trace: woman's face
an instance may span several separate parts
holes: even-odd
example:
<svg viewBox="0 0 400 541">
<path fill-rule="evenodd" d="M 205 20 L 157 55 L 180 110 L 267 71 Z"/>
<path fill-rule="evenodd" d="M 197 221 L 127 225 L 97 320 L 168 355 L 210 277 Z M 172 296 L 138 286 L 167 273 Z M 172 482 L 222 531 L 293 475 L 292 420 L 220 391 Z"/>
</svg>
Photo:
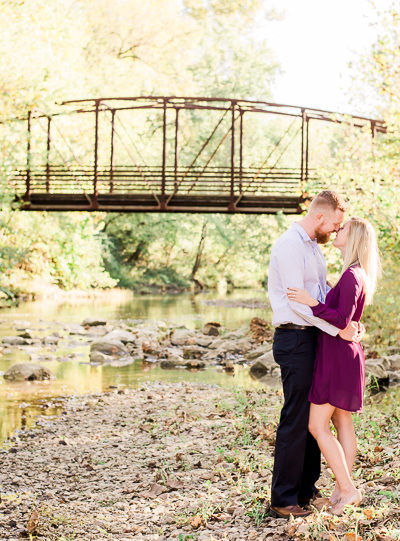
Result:
<svg viewBox="0 0 400 541">
<path fill-rule="evenodd" d="M 348 220 L 338 231 L 332 245 L 340 249 L 344 248 L 346 246 L 349 233 L 350 225 L 350 220 Z"/>
</svg>

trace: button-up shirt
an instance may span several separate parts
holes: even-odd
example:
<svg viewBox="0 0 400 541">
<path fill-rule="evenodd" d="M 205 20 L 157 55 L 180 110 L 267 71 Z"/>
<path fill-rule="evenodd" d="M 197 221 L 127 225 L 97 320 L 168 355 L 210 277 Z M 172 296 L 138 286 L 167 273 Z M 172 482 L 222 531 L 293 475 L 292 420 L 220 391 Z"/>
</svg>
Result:
<svg viewBox="0 0 400 541">
<path fill-rule="evenodd" d="M 326 264 L 321 250 L 316 241 L 311 239 L 304 229 L 298 223 L 294 223 L 276 242 L 272 248 L 270 261 L 268 283 L 268 293 L 273 312 L 273 325 L 277 326 L 286 323 L 315 326 L 331 335 L 335 336 L 340 332 L 338 328 L 313 315 L 310 307 L 294 301 L 290 301 L 287 296 L 287 287 L 294 287 L 305 289 L 318 301 L 324 302 L 329 288 L 326 282 Z"/>
</svg>

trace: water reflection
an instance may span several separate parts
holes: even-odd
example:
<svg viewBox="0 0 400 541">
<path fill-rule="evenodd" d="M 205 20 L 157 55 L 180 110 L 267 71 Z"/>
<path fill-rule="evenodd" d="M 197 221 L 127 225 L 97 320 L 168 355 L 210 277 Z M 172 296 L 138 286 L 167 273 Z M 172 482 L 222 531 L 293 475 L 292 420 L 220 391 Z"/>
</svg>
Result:
<svg viewBox="0 0 400 541">
<path fill-rule="evenodd" d="M 0 437 L 2 441 L 17 429 L 32 425 L 37 414 L 55 415 L 63 406 L 57 404 L 57 397 L 100 392 L 112 386 L 140 386 L 144 381 L 199 382 L 219 384 L 223 386 L 253 388 L 263 384 L 251 378 L 247 367 L 236 367 L 233 374 L 225 372 L 222 368 L 214 367 L 205 370 L 161 369 L 158 365 L 139 361 L 125 367 L 99 366 L 89 365 L 89 346 L 81 344 L 68 334 L 64 325 L 73 323 L 77 324 L 87 317 L 103 318 L 108 321 L 141 319 L 163 321 L 173 324 L 182 324 L 189 328 L 200 328 L 208 321 L 217 321 L 230 330 L 249 323 L 251 317 L 269 318 L 267 310 L 252 306 L 252 300 L 265 303 L 265 292 L 244 290 L 220 297 L 215 293 L 205 293 L 195 296 L 188 294 L 173 296 L 164 295 L 150 296 L 135 296 L 129 293 L 111 293 L 99 299 L 73 299 L 69 302 L 54 302 L 47 301 L 24 303 L 17 307 L 5 309 L 0 312 L 0 337 L 18 335 L 18 329 L 29 328 L 35 336 L 47 336 L 56 331 L 63 337 L 59 346 L 49 345 L 42 347 L 9 347 L 0 358 L 0 372 L 4 373 L 13 363 L 28 361 L 32 354 L 32 361 L 37 362 L 34 356 L 40 354 L 40 365 L 47 367 L 55 374 L 57 379 L 51 382 L 8 383 L 0 376 Z M 246 307 L 232 307 L 232 302 L 246 300 Z M 207 304 L 215 300 L 223 304 Z M 231 302 L 227 307 L 224 301 Z"/>
</svg>

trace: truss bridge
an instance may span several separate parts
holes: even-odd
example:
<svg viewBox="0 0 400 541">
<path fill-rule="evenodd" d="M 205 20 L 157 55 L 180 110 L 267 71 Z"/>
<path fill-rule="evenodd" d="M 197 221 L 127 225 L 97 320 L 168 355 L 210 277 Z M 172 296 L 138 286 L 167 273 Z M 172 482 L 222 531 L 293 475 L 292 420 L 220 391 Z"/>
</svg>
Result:
<svg viewBox="0 0 400 541">
<path fill-rule="evenodd" d="M 136 212 L 187 212 L 298 213 L 307 196 L 306 187 L 309 180 L 317 180 L 315 170 L 310 163 L 311 144 L 310 127 L 319 123 L 351 126 L 357 128 L 367 128 L 371 137 L 386 130 L 382 121 L 365 117 L 344 115 L 320 110 L 266 102 L 224 98 L 190 97 L 142 96 L 138 97 L 102 98 L 69 101 L 58 105 L 51 114 L 35 110 L 29 111 L 25 118 L 15 119 L 9 140 L 13 141 L 13 159 L 2 159 L 8 188 L 24 210 L 58 211 L 62 210 Z"/>
</svg>

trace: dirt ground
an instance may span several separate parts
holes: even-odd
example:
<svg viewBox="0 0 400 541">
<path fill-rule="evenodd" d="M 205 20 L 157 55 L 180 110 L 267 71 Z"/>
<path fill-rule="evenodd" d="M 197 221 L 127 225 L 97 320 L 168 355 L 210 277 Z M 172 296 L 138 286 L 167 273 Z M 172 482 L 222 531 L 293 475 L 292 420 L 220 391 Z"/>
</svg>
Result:
<svg viewBox="0 0 400 541">
<path fill-rule="evenodd" d="M 400 540 L 400 485 L 399 394 L 387 394 L 366 407 L 364 413 L 354 418 L 359 437 L 359 456 L 355 470 L 356 483 L 365 494 L 361 508 L 347 510 L 344 517 L 334 517 L 323 510 L 303 519 L 285 521 L 267 516 L 275 430 L 282 398 L 280 390 L 267 388 L 254 391 L 224 389 L 215 385 L 179 383 L 148 383 L 139 388 L 121 388 L 90 396 L 66 398 L 61 416 L 39 418 L 37 426 L 14 435 L 0 450 L 0 540 L 9 541 L 20 539 L 71 540 L 215 540 L 313 539 L 331 541 Z M 330 472 L 324 467 L 319 486 L 327 496 L 333 485 Z"/>
</svg>

